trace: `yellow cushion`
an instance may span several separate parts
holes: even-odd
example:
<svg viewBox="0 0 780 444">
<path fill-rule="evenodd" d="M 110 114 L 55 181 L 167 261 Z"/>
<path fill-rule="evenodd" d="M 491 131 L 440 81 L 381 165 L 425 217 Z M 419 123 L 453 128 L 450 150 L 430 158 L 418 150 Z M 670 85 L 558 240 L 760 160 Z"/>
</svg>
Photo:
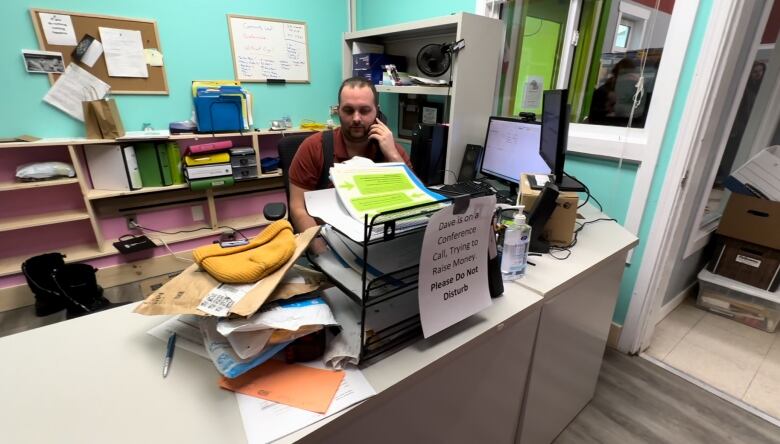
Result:
<svg viewBox="0 0 780 444">
<path fill-rule="evenodd" d="M 288 261 L 293 255 L 295 248 L 295 239 L 292 228 L 289 222 L 285 220 L 280 220 L 271 224 L 251 240 L 249 244 L 235 247 L 223 248 L 217 244 L 212 244 L 198 248 L 193 253 L 196 262 L 211 275 L 221 282 L 235 284 L 253 283 L 270 274 Z"/>
</svg>

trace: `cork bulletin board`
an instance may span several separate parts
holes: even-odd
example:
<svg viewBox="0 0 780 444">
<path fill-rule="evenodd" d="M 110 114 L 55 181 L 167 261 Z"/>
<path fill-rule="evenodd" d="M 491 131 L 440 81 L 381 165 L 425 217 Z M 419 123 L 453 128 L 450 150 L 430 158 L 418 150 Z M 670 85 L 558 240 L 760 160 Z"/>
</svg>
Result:
<svg viewBox="0 0 780 444">
<path fill-rule="evenodd" d="M 31 8 L 30 12 L 40 49 L 44 50 L 61 52 L 65 66 L 71 63 L 75 63 L 111 86 L 111 94 L 134 94 L 165 95 L 169 93 L 165 70 L 165 66 L 147 66 L 148 78 L 126 77 L 112 77 L 108 75 L 108 69 L 103 54 L 92 67 L 79 62 L 74 62 L 72 55 L 75 47 L 63 45 L 49 45 L 45 36 L 41 19 L 40 13 L 57 14 L 70 16 L 76 36 L 78 42 L 86 33 L 100 40 L 99 27 L 104 27 L 140 31 L 144 48 L 155 48 L 165 55 L 160 43 L 155 20 L 128 18 L 63 11 Z M 60 74 L 48 74 L 52 84 L 56 81 Z"/>
</svg>

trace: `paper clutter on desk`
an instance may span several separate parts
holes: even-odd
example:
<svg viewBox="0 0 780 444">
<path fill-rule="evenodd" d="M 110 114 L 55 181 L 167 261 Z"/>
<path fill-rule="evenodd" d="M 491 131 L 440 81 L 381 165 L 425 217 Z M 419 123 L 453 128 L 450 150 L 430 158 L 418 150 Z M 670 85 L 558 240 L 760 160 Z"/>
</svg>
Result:
<svg viewBox="0 0 780 444">
<path fill-rule="evenodd" d="M 285 276 L 319 231 L 319 226 L 314 226 L 296 236 L 294 253 L 281 267 L 255 284 L 250 285 L 248 290 L 234 299 L 235 294 L 222 306 L 227 308 L 225 315 L 251 316 L 267 301 L 289 298 L 294 295 L 308 292 L 327 285 L 324 277 L 318 273 L 297 268 L 298 276 L 304 281 L 286 281 Z M 210 314 L 198 308 L 213 291 L 225 290 L 230 287 L 221 283 L 194 264 L 150 295 L 135 309 L 136 313 L 148 315 L 193 314 L 203 316 Z"/>
<path fill-rule="evenodd" d="M 276 360 L 269 360 L 258 367 L 235 379 L 222 378 L 219 385 L 225 389 L 263 399 L 319 413 L 326 413 L 345 375 L 343 371 L 335 371 L 314 368 L 298 364 L 289 364 Z"/>
<path fill-rule="evenodd" d="M 319 330 L 325 325 L 338 325 L 329 307 L 321 297 L 307 298 L 303 297 L 285 301 L 279 301 L 263 306 L 258 313 L 246 319 L 221 319 L 218 323 L 216 328 L 220 334 L 227 338 L 237 355 L 242 358 L 248 358 L 258 353 L 269 344 L 288 342 Z"/>
</svg>

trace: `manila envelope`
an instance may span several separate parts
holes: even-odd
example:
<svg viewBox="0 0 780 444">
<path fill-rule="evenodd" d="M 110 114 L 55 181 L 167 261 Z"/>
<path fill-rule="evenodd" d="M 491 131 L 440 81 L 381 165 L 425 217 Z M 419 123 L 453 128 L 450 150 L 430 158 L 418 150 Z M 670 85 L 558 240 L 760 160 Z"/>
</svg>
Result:
<svg viewBox="0 0 780 444">
<path fill-rule="evenodd" d="M 298 364 L 287 364 L 281 360 L 271 359 L 237 378 L 231 379 L 222 377 L 219 384 L 222 388 L 255 397 L 323 414 L 327 411 L 344 377 L 344 371 L 337 371 L 313 368 Z"/>
<path fill-rule="evenodd" d="M 134 312 L 146 315 L 154 315 L 191 314 L 203 316 L 209 316 L 197 308 L 203 298 L 220 283 L 195 263 L 150 295 L 135 308 Z M 255 313 L 266 300 L 281 299 L 292 296 L 289 285 L 279 285 L 285 274 L 294 264 L 298 257 L 302 254 L 319 231 L 319 226 L 309 228 L 296 236 L 296 248 L 291 258 L 281 267 L 261 280 L 258 285 L 249 292 L 231 308 L 231 313 L 240 316 L 249 316 Z M 314 290 L 320 286 L 321 282 L 314 282 L 310 284 L 301 284 L 305 289 L 302 293 Z M 283 295 L 274 294 L 278 286 Z"/>
</svg>

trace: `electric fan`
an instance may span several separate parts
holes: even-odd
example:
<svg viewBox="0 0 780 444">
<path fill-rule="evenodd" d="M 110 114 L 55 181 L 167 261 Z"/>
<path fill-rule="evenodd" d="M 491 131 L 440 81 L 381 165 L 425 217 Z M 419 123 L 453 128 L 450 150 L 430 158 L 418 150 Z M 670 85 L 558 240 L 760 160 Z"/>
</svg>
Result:
<svg viewBox="0 0 780 444">
<path fill-rule="evenodd" d="M 450 68 L 452 45 L 448 44 L 429 44 L 422 47 L 418 53 L 416 60 L 418 69 L 424 74 L 431 77 L 437 77 L 442 75 Z"/>
</svg>

